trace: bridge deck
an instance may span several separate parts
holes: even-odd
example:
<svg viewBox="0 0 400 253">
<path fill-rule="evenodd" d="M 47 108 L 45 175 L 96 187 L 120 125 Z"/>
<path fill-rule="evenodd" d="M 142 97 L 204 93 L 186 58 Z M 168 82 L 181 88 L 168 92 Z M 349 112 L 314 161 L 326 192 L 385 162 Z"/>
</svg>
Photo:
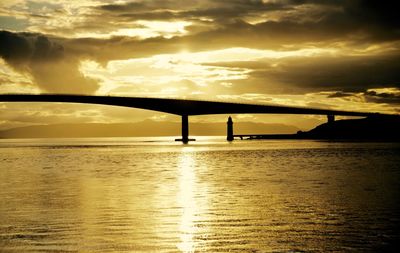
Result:
<svg viewBox="0 0 400 253">
<path fill-rule="evenodd" d="M 297 107 L 273 105 L 265 105 L 208 101 L 156 98 L 130 97 L 104 96 L 78 95 L 56 94 L 41 94 L 37 95 L 29 94 L 0 94 L 0 102 L 57 102 L 74 103 L 97 104 L 128 107 L 144 109 L 168 113 L 182 116 L 182 142 L 186 143 L 191 140 L 189 137 L 189 125 L 188 116 L 196 115 L 219 114 L 257 114 L 261 113 L 266 114 L 301 114 L 324 115 L 357 116 L 365 116 L 377 115 L 376 113 L 347 111 L 312 108 Z"/>
<path fill-rule="evenodd" d="M 359 116 L 368 116 L 376 114 L 369 112 L 360 112 L 324 109 L 287 106 L 237 103 L 193 100 L 157 98 L 129 97 L 105 96 L 75 95 L 45 94 L 36 95 L 27 94 L 2 94 L 0 97 L 0 102 L 60 102 L 73 103 L 96 104 L 119 106 L 144 109 L 158 111 L 178 115 L 188 115 L 227 114 L 237 114 L 250 113 L 255 114 L 259 113 L 276 114 L 301 114 L 324 115 Z"/>
</svg>

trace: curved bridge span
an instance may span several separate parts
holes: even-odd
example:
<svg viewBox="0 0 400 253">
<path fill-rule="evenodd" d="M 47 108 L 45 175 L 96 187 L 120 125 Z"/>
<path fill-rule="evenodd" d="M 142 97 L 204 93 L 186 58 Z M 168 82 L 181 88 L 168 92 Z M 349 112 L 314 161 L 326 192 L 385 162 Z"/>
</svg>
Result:
<svg viewBox="0 0 400 253">
<path fill-rule="evenodd" d="M 136 108 L 157 111 L 182 116 L 182 142 L 189 142 L 188 133 L 188 116 L 199 115 L 222 114 L 295 114 L 322 115 L 327 115 L 332 117 L 333 115 L 348 116 L 367 116 L 376 115 L 376 113 L 320 109 L 316 108 L 293 107 L 289 106 L 251 104 L 223 102 L 194 100 L 157 98 L 133 97 L 103 96 L 79 95 L 55 94 L 42 94 L 38 95 L 28 94 L 0 94 L 0 102 L 58 102 L 73 103 L 96 104 Z"/>
</svg>

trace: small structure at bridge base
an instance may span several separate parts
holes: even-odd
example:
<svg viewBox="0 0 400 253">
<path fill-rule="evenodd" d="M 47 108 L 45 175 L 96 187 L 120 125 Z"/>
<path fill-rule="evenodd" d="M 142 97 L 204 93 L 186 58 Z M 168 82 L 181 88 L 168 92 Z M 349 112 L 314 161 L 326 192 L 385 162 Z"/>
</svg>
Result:
<svg viewBox="0 0 400 253">
<path fill-rule="evenodd" d="M 195 141 L 195 139 L 189 139 L 189 126 L 188 115 L 182 115 L 182 125 L 181 129 L 182 137 L 181 139 L 175 139 L 175 141 L 182 141 L 184 143 L 188 143 L 190 141 Z"/>
<path fill-rule="evenodd" d="M 327 117 L 328 122 L 326 123 L 333 123 L 335 120 L 335 115 L 331 114 L 328 114 Z"/>
<path fill-rule="evenodd" d="M 232 141 L 234 140 L 233 129 L 233 122 L 231 117 L 229 116 L 227 123 L 227 141 Z"/>
</svg>

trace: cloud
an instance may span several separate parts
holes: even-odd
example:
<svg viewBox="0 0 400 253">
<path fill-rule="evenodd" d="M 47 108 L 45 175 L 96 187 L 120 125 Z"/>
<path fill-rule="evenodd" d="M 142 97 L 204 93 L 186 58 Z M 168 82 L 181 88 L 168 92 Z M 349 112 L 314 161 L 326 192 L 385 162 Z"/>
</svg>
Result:
<svg viewBox="0 0 400 253">
<path fill-rule="evenodd" d="M 138 1 L 119 4 L 104 4 L 95 8 L 112 13 L 118 14 L 122 17 L 160 19 L 174 19 L 178 18 L 193 19 L 209 18 L 223 22 L 229 19 L 235 19 L 246 16 L 250 13 L 255 12 L 259 13 L 265 11 L 272 11 L 286 9 L 288 8 L 282 3 L 270 2 L 264 2 L 260 0 L 247 1 L 247 0 L 214 1 L 184 1 L 186 2 L 168 1 L 151 0 L 149 1 Z M 148 17 L 143 15 L 148 13 Z M 157 13 L 161 15 L 152 15 Z"/>
<path fill-rule="evenodd" d="M 364 92 L 363 95 L 364 96 L 366 101 L 368 102 L 379 103 L 384 103 L 398 105 L 400 104 L 400 89 L 398 88 L 393 87 L 393 88 L 372 89 L 370 89 Z"/>
<path fill-rule="evenodd" d="M 331 98 L 343 98 L 350 97 L 354 95 L 354 93 L 348 92 L 338 91 L 336 92 L 331 93 L 326 97 Z"/>
<path fill-rule="evenodd" d="M 54 7 L 68 10 L 69 26 L 62 22 L 56 22 L 54 26 L 35 24 L 35 29 L 42 27 L 48 31 L 57 31 L 57 37 L 28 33 L 12 33 L 15 38 L 13 46 L 19 50 L 3 50 L 1 55 L 11 66 L 21 71 L 28 71 L 43 90 L 59 92 L 66 90 L 84 92 L 94 92 L 98 86 L 94 80 L 82 75 L 78 68 L 80 60 L 85 59 L 96 61 L 105 68 L 110 61 L 146 58 L 162 54 L 172 54 L 184 51 L 191 52 L 200 52 L 238 47 L 276 51 L 334 47 L 345 52 L 333 56 L 289 57 L 278 60 L 270 59 L 241 62 L 221 63 L 220 66 L 247 69 L 251 71 L 248 80 L 236 80 L 229 90 L 237 93 L 250 92 L 277 92 L 300 93 L 326 90 L 348 92 L 359 92 L 370 88 L 398 86 L 400 78 L 398 73 L 399 63 L 399 43 L 384 44 L 400 40 L 398 29 L 400 24 L 392 4 L 369 1 L 353 0 L 322 1 L 312 0 L 252 1 L 240 0 L 200 1 L 140 0 L 122 3 L 74 5 L 68 9 L 64 3 Z M 187 33 L 171 33 L 169 38 L 162 33 L 155 33 L 158 37 L 149 38 L 118 33 L 118 29 L 133 28 L 142 29 L 137 22 L 151 22 L 164 19 L 166 25 L 186 21 L 191 24 L 184 27 Z M 366 50 L 375 47 L 394 48 L 392 55 L 363 52 L 359 54 L 358 49 Z M 64 81 L 63 85 L 54 85 L 54 81 Z M 79 13 L 79 18 L 74 19 L 71 13 Z M 78 86 L 71 83 L 79 83 L 84 85 Z M 56 17 L 47 17 L 51 21 Z M 63 75 L 64 71 L 71 74 Z"/>
<path fill-rule="evenodd" d="M 363 91 L 357 92 L 345 92 L 341 91 L 331 92 L 323 92 L 313 93 L 310 95 L 323 96 L 327 98 L 335 99 L 336 101 L 353 102 L 358 102 L 368 104 L 385 104 L 389 106 L 396 106 L 400 104 L 400 88 L 396 87 L 388 87 L 384 88 L 378 88 L 368 89 Z"/>
<path fill-rule="evenodd" d="M 27 31 L 78 38 L 89 37 L 109 37 L 120 29 L 127 29 L 137 26 L 136 21 L 167 21 L 171 22 L 184 21 L 192 22 L 188 29 L 190 37 L 202 32 L 200 36 L 188 38 L 193 44 L 198 39 L 218 41 L 220 47 L 226 43 L 230 46 L 244 46 L 247 42 L 254 47 L 263 48 L 273 45 L 277 47 L 284 44 L 296 44 L 300 42 L 319 42 L 323 40 L 333 40 L 340 41 L 344 39 L 355 41 L 370 41 L 374 40 L 383 41 L 400 39 L 398 28 L 400 23 L 393 3 L 384 3 L 373 1 L 351 0 L 323 1 L 311 0 L 283 0 L 279 1 L 245 0 L 201 0 L 178 1 L 166 0 L 139 0 L 121 3 L 117 3 L 110 1 L 82 1 L 71 4 L 66 1 L 57 1 L 57 5 L 39 2 L 29 2 L 22 6 L 17 7 L 9 6 L 3 11 L 7 13 L 16 13 L 28 23 L 24 25 Z M 177 43 L 186 43 L 186 39 Z M 8 15 L 3 18 L 13 18 Z M 231 43 L 242 43 L 233 45 Z"/>
<path fill-rule="evenodd" d="M 330 39 L 348 37 L 355 39 L 354 32 L 358 35 L 357 39 L 378 40 L 391 40 L 400 38 L 398 28 L 400 24 L 394 3 L 383 3 L 375 1 L 349 0 L 328 1 L 302 0 L 263 1 L 259 0 L 249 1 L 244 0 L 196 1 L 187 1 L 183 2 L 151 0 L 149 1 L 137 1 L 118 4 L 107 4 L 95 7 L 96 12 L 122 22 L 142 20 L 191 20 L 204 25 L 208 19 L 209 31 L 216 31 L 224 34 L 237 31 L 237 38 L 242 35 L 241 27 L 250 34 L 256 33 L 260 36 L 272 40 L 288 37 L 292 39 L 310 40 Z M 245 22 L 247 26 L 237 26 L 237 22 Z"/>
<path fill-rule="evenodd" d="M 79 70 L 79 59 L 66 54 L 63 46 L 53 41 L 47 37 L 39 34 L 23 33 L 14 33 L 6 31 L 0 31 L 0 56 L 11 66 L 18 71 L 23 72 L 27 72 L 33 77 L 34 81 L 42 91 L 48 92 L 65 93 L 92 93 L 96 91 L 98 87 L 97 81 L 84 77 Z"/>
<path fill-rule="evenodd" d="M 295 60 L 297 59 L 290 60 L 281 64 L 281 69 L 275 72 L 267 70 L 259 73 L 261 75 L 269 73 L 272 79 L 283 83 L 290 84 L 305 90 L 309 89 L 330 90 L 355 91 L 363 90 L 367 88 L 380 87 L 386 87 L 392 85 L 400 85 L 400 73 L 395 70 L 400 68 L 400 58 L 397 53 L 396 55 L 370 56 L 317 57 L 309 59 Z"/>
<path fill-rule="evenodd" d="M 233 80 L 232 90 L 238 93 L 255 92 L 270 93 L 299 94 L 311 92 L 326 91 L 341 91 L 342 93 L 331 95 L 336 97 L 340 96 L 344 96 L 349 92 L 360 92 L 373 88 L 400 87 L 400 73 L 397 71 L 400 67 L 400 52 L 397 50 L 393 52 L 381 53 L 371 53 L 359 55 L 336 54 L 330 55 L 321 55 L 285 57 L 278 59 L 267 58 L 256 61 L 228 62 L 227 63 L 221 62 L 212 64 L 221 67 L 236 67 L 250 70 L 248 74 L 248 78 L 244 80 Z"/>
<path fill-rule="evenodd" d="M 36 15 L 49 14 L 43 10 L 63 9 L 65 14 L 50 14 L 46 19 L 29 16 L 30 24 L 26 30 L 58 35 L 57 41 L 63 45 L 66 51 L 91 58 L 102 63 L 113 60 L 143 57 L 164 53 L 175 53 L 183 50 L 196 51 L 213 50 L 234 47 L 243 47 L 263 49 L 284 49 L 288 47 L 300 48 L 306 45 L 320 46 L 326 43 L 345 43 L 354 47 L 387 41 L 400 40 L 400 35 L 398 31 L 399 23 L 392 5 L 388 3 L 375 4 L 371 1 L 349 0 L 328 1 L 306 0 L 291 0 L 273 1 L 251 0 L 190 1 L 140 0 L 130 2 L 105 4 L 81 2 L 72 5 L 63 3 L 53 7 L 26 9 Z M 156 28 L 139 25 L 143 22 L 161 21 L 168 23 L 185 22 L 191 23 L 183 28 L 188 32 L 183 33 L 175 31 L 171 33 L 159 32 Z M 148 36 L 137 36 L 145 31 Z"/>
</svg>

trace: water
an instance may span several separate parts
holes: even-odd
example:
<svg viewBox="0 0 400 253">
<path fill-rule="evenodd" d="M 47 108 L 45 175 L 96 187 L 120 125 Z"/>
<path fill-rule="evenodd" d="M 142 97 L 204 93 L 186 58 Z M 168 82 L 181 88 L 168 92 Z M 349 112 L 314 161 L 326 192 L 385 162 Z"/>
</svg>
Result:
<svg viewBox="0 0 400 253">
<path fill-rule="evenodd" d="M 371 252 L 380 252 L 395 248 L 399 239 L 400 211 L 399 195 L 400 167 L 400 143 L 364 143 L 278 140 L 252 141 L 236 141 L 230 144 L 221 139 L 203 138 L 188 145 L 173 142 L 174 137 L 158 138 L 12 140 L 0 140 L 0 252 Z"/>
</svg>

